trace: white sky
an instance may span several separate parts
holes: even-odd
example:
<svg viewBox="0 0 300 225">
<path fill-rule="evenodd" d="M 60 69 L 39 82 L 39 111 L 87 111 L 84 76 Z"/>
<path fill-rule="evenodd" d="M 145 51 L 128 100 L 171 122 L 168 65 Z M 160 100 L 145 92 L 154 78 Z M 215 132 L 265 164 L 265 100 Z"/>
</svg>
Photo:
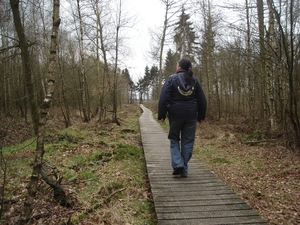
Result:
<svg viewBox="0 0 300 225">
<path fill-rule="evenodd" d="M 123 58 L 119 66 L 122 69 L 128 68 L 132 79 L 136 82 L 144 76 L 144 70 L 147 64 L 151 68 L 152 65 L 158 62 L 151 62 L 151 60 L 147 54 L 150 50 L 151 36 L 150 38 L 149 29 L 154 30 L 163 26 L 164 19 L 165 7 L 161 0 L 122 0 L 122 4 L 123 2 L 125 7 L 123 12 L 130 17 L 136 16 L 136 19 L 133 28 L 125 29 L 120 29 L 120 35 L 124 37 L 129 37 L 126 41 L 125 45 L 127 50 L 125 59 Z M 216 0 L 220 3 L 229 2 L 240 2 L 245 0 Z M 65 8 L 69 7 L 66 4 Z M 65 3 L 67 1 L 61 1 Z"/>
<path fill-rule="evenodd" d="M 144 76 L 144 69 L 147 64 L 150 68 L 153 64 L 148 57 L 147 59 L 147 54 L 150 50 L 150 39 L 149 28 L 153 29 L 163 26 L 165 7 L 161 1 L 162 0 L 126 0 L 125 2 L 127 11 L 132 15 L 136 15 L 137 19 L 134 28 L 130 29 L 130 40 L 128 40 L 128 48 L 130 48 L 132 52 L 129 55 L 125 62 L 121 64 L 125 63 L 125 67 L 129 69 L 130 75 L 134 82 L 138 81 L 138 79 Z M 245 0 L 216 0 L 219 4 L 224 5 L 234 2 L 242 3 Z M 230 15 L 236 14 L 229 9 Z M 227 11 L 224 8 L 223 11 Z"/>
<path fill-rule="evenodd" d="M 128 68 L 132 79 L 135 82 L 140 78 L 144 76 L 144 70 L 147 64 L 150 68 L 154 63 L 149 62 L 149 57 L 147 60 L 146 55 L 150 50 L 150 41 L 149 28 L 153 28 L 163 26 L 164 14 L 164 7 L 160 0 L 127 0 L 126 5 L 127 10 L 129 11 L 131 15 L 136 15 L 137 19 L 133 29 L 128 30 L 130 38 L 127 42 L 128 42 L 128 46 L 132 51 L 129 57 L 127 58 L 125 66 Z"/>
</svg>

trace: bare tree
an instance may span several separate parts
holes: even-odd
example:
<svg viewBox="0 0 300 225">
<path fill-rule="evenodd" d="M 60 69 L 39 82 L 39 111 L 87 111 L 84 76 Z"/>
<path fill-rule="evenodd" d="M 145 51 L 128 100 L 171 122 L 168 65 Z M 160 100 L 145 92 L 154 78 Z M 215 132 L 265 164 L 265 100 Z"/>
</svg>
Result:
<svg viewBox="0 0 300 225">
<path fill-rule="evenodd" d="M 250 117 L 252 122 L 254 121 L 254 96 L 253 89 L 254 84 L 253 83 L 254 81 L 253 74 L 251 71 L 251 58 L 252 54 L 251 43 L 251 36 L 250 17 L 250 13 L 249 0 L 245 0 L 246 20 L 246 66 L 245 75 L 248 81 L 247 85 L 248 97 L 248 101 Z"/>
<path fill-rule="evenodd" d="M 19 0 L 10 0 L 10 4 L 12 9 L 14 25 L 19 39 L 19 44 L 21 51 L 22 63 L 24 72 L 24 76 L 26 81 L 26 86 L 29 99 L 31 114 L 32 122 L 33 120 L 34 131 L 36 135 L 38 134 L 38 130 L 39 120 L 37 102 L 35 96 L 35 92 L 33 83 L 32 72 L 30 57 L 28 47 L 29 47 L 29 43 L 26 38 L 24 28 L 22 24 L 19 8 Z"/>
<path fill-rule="evenodd" d="M 216 47 L 216 40 L 215 42 L 216 34 L 215 28 L 216 26 L 216 22 L 213 17 L 212 10 L 212 5 L 210 0 L 207 1 L 203 0 L 201 3 L 201 10 L 203 18 L 204 23 L 203 34 L 201 45 L 201 52 L 200 52 L 202 60 L 202 66 L 203 70 L 201 71 L 205 74 L 207 83 L 208 93 L 208 104 L 211 106 L 209 110 L 214 110 L 214 114 L 212 111 L 211 115 L 215 115 L 217 118 L 221 118 L 220 95 L 219 80 L 218 80 L 215 63 L 216 63 L 215 53 Z"/>
<path fill-rule="evenodd" d="M 83 29 L 83 19 L 81 13 L 80 0 L 77 0 L 77 10 L 79 22 L 79 42 L 80 62 L 80 88 L 82 104 L 83 120 L 85 122 L 89 122 L 90 120 L 89 106 L 88 97 L 88 89 L 86 83 L 86 79 L 85 60 L 84 47 L 83 40 L 84 36 Z"/>
<path fill-rule="evenodd" d="M 288 12 L 289 20 L 286 20 L 287 27 L 285 29 L 281 19 L 280 14 L 276 8 L 273 1 L 271 0 L 269 4 L 272 8 L 272 12 L 275 14 L 275 18 L 278 25 L 282 43 L 284 56 L 285 65 L 285 69 L 287 73 L 288 77 L 288 82 L 289 86 L 288 93 L 288 108 L 287 108 L 289 120 L 293 127 L 295 135 L 295 145 L 299 152 L 300 146 L 300 120 L 298 112 L 299 110 L 299 93 L 298 91 L 300 87 L 298 78 L 294 70 L 296 50 L 295 45 L 295 36 L 297 36 L 295 32 L 299 18 L 300 15 L 295 13 L 297 3 L 292 0 L 286 5 Z"/>
<path fill-rule="evenodd" d="M 99 122 L 105 118 L 106 106 L 105 97 L 107 94 L 107 89 L 111 87 L 110 75 L 108 57 L 108 53 L 110 44 L 106 42 L 110 39 L 105 35 L 107 27 L 109 27 L 109 20 L 108 18 L 110 14 L 106 11 L 104 5 L 109 3 L 103 1 L 95 0 L 91 0 L 91 4 L 95 17 L 95 29 L 96 35 L 95 33 L 96 43 L 96 55 L 97 75 L 99 79 L 99 105 L 96 107 L 100 109 L 99 114 Z M 99 58 L 101 54 L 102 58 Z"/>
<path fill-rule="evenodd" d="M 37 142 L 32 174 L 28 186 L 28 193 L 25 200 L 23 214 L 22 212 L 21 224 L 26 224 L 30 218 L 32 210 L 32 205 L 37 191 L 37 187 L 41 171 L 43 161 L 44 149 L 44 139 L 46 119 L 47 114 L 51 103 L 54 90 L 54 77 L 56 66 L 56 53 L 58 30 L 60 22 L 59 14 L 60 0 L 55 0 L 53 4 L 53 28 L 51 37 L 50 54 L 49 64 L 48 71 L 48 83 L 47 92 L 43 102 L 41 106 L 40 113 L 40 117 L 39 124 L 36 124 L 35 130 L 37 137 Z M 21 22 L 19 11 L 19 2 L 15 0 L 11 0 L 11 6 L 13 11 L 15 26 L 19 36 L 21 49 L 24 55 L 23 58 L 24 62 L 23 63 L 25 70 L 28 74 L 30 80 L 30 69 L 31 71 L 28 55 L 25 34 Z M 35 105 L 35 112 L 37 114 L 37 109 Z"/>
<path fill-rule="evenodd" d="M 120 124 L 117 117 L 118 100 L 118 88 L 119 90 L 118 78 L 120 75 L 119 62 L 119 58 L 120 48 L 122 44 L 121 29 L 124 28 L 131 28 L 131 24 L 133 23 L 132 17 L 131 17 L 126 13 L 125 8 L 125 1 L 123 0 L 117 0 L 116 8 L 115 21 L 115 51 L 114 56 L 113 77 L 113 83 L 112 98 L 113 100 L 112 121 L 120 125 Z"/>
<path fill-rule="evenodd" d="M 120 29 L 122 26 L 122 19 L 123 9 L 122 0 L 119 0 L 119 4 L 117 6 L 116 23 L 116 27 L 115 46 L 115 60 L 113 74 L 114 78 L 113 83 L 113 116 L 112 120 L 119 125 L 121 125 L 120 124 L 117 118 L 117 96 L 118 78 L 118 73 L 117 75 L 118 69 L 119 50 L 120 39 L 119 41 L 119 35 Z"/>
<path fill-rule="evenodd" d="M 166 43 L 168 31 L 174 24 L 173 23 L 174 17 L 179 11 L 180 13 L 181 7 L 180 2 L 177 0 L 161 0 L 162 4 L 163 3 L 165 8 L 164 21 L 161 32 L 153 31 L 151 31 L 152 38 L 154 39 L 155 43 L 153 47 L 151 55 L 156 60 L 158 60 L 159 68 L 157 89 L 156 91 L 155 98 L 159 97 L 162 85 L 163 72 L 163 68 L 164 48 Z"/>
</svg>

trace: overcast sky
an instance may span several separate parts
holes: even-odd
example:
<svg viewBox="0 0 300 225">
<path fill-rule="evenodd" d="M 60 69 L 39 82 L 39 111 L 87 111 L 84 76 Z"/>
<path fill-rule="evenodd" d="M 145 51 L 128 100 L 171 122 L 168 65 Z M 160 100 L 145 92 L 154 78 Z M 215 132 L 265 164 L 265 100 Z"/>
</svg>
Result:
<svg viewBox="0 0 300 225">
<path fill-rule="evenodd" d="M 163 27 L 164 17 L 165 11 L 165 7 L 161 0 L 123 0 L 124 5 L 126 13 L 131 16 L 135 15 L 137 19 L 134 24 L 133 28 L 127 29 L 123 29 L 122 31 L 125 36 L 130 38 L 126 42 L 126 46 L 131 50 L 128 53 L 128 57 L 126 57 L 126 60 L 122 61 L 120 65 L 121 69 L 128 68 L 132 79 L 136 82 L 144 76 L 144 70 L 147 64 L 150 68 L 156 62 L 152 62 L 147 54 L 150 50 L 150 42 L 152 41 L 149 33 L 149 29 L 153 30 Z M 228 4 L 234 2 L 242 2 L 245 0 L 215 0 L 221 5 Z M 229 9 L 230 16 L 233 16 L 234 13 Z M 221 10 L 226 12 L 226 9 Z M 165 52 L 167 48 L 166 46 Z"/>
<path fill-rule="evenodd" d="M 162 28 L 164 20 L 165 7 L 161 0 L 122 0 L 122 3 L 124 3 L 124 7 L 121 11 L 133 20 L 133 17 L 137 18 L 134 23 L 131 27 L 123 28 L 120 29 L 120 36 L 127 38 L 124 44 L 126 47 L 125 57 L 119 58 L 121 60 L 118 66 L 122 69 L 128 68 L 132 79 L 136 82 L 144 76 L 144 70 L 147 64 L 151 68 L 152 65 L 158 61 L 154 62 L 153 63 L 147 54 L 150 50 L 150 44 L 152 41 L 149 33 L 149 29 L 154 30 L 157 28 Z M 223 3 L 234 2 L 240 2 L 245 0 L 216 0 L 219 4 Z M 64 6 L 63 10 L 65 10 L 69 7 L 67 1 L 62 1 Z M 230 16 L 232 13 L 230 11 Z M 165 50 L 168 48 L 166 46 Z"/>
<path fill-rule="evenodd" d="M 147 61 L 146 55 L 150 48 L 150 41 L 149 28 L 153 28 L 158 27 L 163 25 L 164 15 L 164 7 L 160 0 L 127 0 L 126 6 L 132 15 L 136 15 L 137 19 L 133 28 L 129 30 L 130 34 L 130 38 L 128 41 L 128 47 L 132 50 L 131 55 L 126 62 L 126 66 L 129 70 L 131 76 L 134 81 L 136 81 L 144 75 L 144 69 L 147 64 L 149 67 L 153 66 L 151 62 Z"/>
<path fill-rule="evenodd" d="M 125 0 L 126 4 L 127 11 L 129 11 L 130 15 L 136 15 L 137 19 L 133 29 L 130 29 L 130 38 L 128 41 L 128 46 L 132 51 L 128 59 L 124 62 L 129 71 L 132 78 L 135 82 L 140 78 L 144 76 L 144 69 L 147 64 L 150 68 L 153 64 L 153 62 L 149 62 L 150 59 L 146 57 L 146 53 L 150 51 L 150 41 L 149 28 L 161 27 L 163 26 L 164 18 L 165 7 L 161 2 L 161 0 Z M 244 4 L 244 0 L 215 0 L 220 5 L 227 5 L 234 2 L 237 3 Z M 229 9 L 222 8 L 222 12 L 228 11 L 227 18 L 232 17 L 234 21 L 237 17 L 235 12 Z"/>
</svg>

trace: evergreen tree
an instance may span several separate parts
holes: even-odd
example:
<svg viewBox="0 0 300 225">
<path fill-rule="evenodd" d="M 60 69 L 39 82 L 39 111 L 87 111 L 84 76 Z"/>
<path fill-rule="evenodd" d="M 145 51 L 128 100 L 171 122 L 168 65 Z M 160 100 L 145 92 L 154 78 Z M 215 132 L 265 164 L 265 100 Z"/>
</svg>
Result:
<svg viewBox="0 0 300 225">
<path fill-rule="evenodd" d="M 150 70 L 150 76 L 152 87 L 152 98 L 154 99 L 158 99 L 160 91 L 161 87 L 160 89 L 159 81 L 158 77 L 159 69 L 157 66 L 153 65 Z"/>
<path fill-rule="evenodd" d="M 157 76 L 159 70 L 157 66 L 153 65 L 150 70 L 150 78 L 152 82 L 152 84 L 155 80 Z"/>
<path fill-rule="evenodd" d="M 122 72 L 122 76 L 124 77 L 127 82 L 127 86 L 128 98 L 128 103 L 133 103 L 134 101 L 134 97 L 135 87 L 136 89 L 135 85 L 130 76 L 129 71 L 126 67 Z"/>
<path fill-rule="evenodd" d="M 172 52 L 172 51 L 170 48 L 167 53 L 166 60 L 165 58 L 164 73 L 164 79 L 165 79 L 172 74 L 175 73 L 176 68 L 178 61 L 180 58 L 179 54 L 177 53 Z"/>
<path fill-rule="evenodd" d="M 174 42 L 176 46 L 176 50 L 181 58 L 181 57 L 188 56 L 193 62 L 193 55 L 195 52 L 195 45 L 196 35 L 193 26 L 192 22 L 188 21 L 190 20 L 190 15 L 185 13 L 185 11 L 184 7 L 182 7 L 182 11 L 180 17 L 179 15 L 179 20 L 175 25 L 174 33 L 175 32 L 174 38 Z"/>
</svg>

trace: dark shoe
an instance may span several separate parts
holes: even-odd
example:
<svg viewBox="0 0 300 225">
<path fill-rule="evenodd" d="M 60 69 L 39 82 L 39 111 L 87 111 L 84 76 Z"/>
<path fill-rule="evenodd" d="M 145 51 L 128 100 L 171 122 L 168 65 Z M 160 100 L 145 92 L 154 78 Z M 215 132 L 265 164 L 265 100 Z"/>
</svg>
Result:
<svg viewBox="0 0 300 225">
<path fill-rule="evenodd" d="M 181 174 L 182 179 L 183 178 L 187 178 L 187 174 Z"/>
<path fill-rule="evenodd" d="M 175 175 L 180 175 L 183 168 L 184 167 L 180 166 L 175 168 L 174 169 L 172 174 Z"/>
</svg>

